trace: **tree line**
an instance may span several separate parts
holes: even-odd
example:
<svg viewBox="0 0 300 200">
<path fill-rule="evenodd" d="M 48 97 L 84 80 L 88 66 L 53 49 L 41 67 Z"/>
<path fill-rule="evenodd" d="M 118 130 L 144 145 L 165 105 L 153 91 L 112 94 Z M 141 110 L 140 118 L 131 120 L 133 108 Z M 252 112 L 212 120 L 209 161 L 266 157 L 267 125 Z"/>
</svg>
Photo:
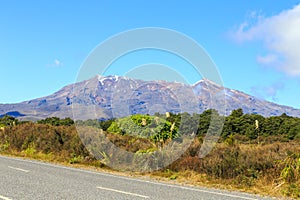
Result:
<svg viewBox="0 0 300 200">
<path fill-rule="evenodd" d="M 209 129 L 214 130 L 214 124 L 216 129 L 220 128 L 223 131 L 220 133 L 221 139 L 225 140 L 232 137 L 241 136 L 238 138 L 245 140 L 257 140 L 271 136 L 279 138 L 283 140 L 291 140 L 300 138 L 300 118 L 289 116 L 285 114 L 278 116 L 265 117 L 257 114 L 244 114 L 242 109 L 233 110 L 230 115 L 225 117 L 220 115 L 216 110 L 211 109 L 205 111 L 201 114 L 194 114 L 184 113 L 172 114 L 174 113 L 163 114 L 157 113 L 153 116 L 139 114 L 118 119 L 112 119 L 101 121 L 96 120 L 78 121 L 75 124 L 91 126 L 103 129 L 105 131 L 122 135 L 134 135 L 144 137 L 149 136 L 153 141 L 174 139 L 186 134 L 194 134 L 197 136 L 201 137 L 206 135 Z"/>
<path fill-rule="evenodd" d="M 122 135 L 134 135 L 140 137 L 150 138 L 154 141 L 174 139 L 186 134 L 194 134 L 198 136 L 205 136 L 209 128 L 212 129 L 214 124 L 224 124 L 222 127 L 221 138 L 225 140 L 226 139 L 237 135 L 241 136 L 245 140 L 257 140 L 261 137 L 276 136 L 282 139 L 291 140 L 300 138 L 300 118 L 288 116 L 285 113 L 279 116 L 264 117 L 257 114 L 244 114 L 242 109 L 233 110 L 229 116 L 220 116 L 216 110 L 211 109 L 205 111 L 201 114 L 178 113 L 178 114 L 169 113 L 165 114 L 155 113 L 154 116 L 138 114 L 118 119 L 94 120 L 76 121 L 76 126 L 77 125 L 91 126 L 102 129 L 109 132 Z M 71 126 L 75 124 L 75 122 L 70 118 L 61 119 L 57 117 L 52 117 L 37 121 L 36 124 L 47 124 L 55 126 Z M 22 121 L 6 115 L 0 119 L 0 127 L 10 126 L 27 123 L 26 121 Z M 213 118 L 214 123 L 211 122 Z"/>
</svg>

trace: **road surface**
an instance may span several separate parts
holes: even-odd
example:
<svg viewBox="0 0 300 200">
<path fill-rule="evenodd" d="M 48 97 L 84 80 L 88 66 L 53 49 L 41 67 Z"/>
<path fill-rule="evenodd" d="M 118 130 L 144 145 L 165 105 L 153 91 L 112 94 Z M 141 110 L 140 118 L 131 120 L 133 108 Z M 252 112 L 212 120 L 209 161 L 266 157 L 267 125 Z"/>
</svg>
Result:
<svg viewBox="0 0 300 200">
<path fill-rule="evenodd" d="M 189 187 L 162 183 L 154 181 L 149 181 L 114 175 L 92 171 L 72 168 L 35 161 L 0 156 L 0 200 L 11 200 L 58 199 L 68 199 L 72 200 L 79 199 L 86 200 L 90 199 L 111 200 L 174 200 L 178 199 L 191 200 L 247 200 L 272 199 L 242 193 L 223 191 L 197 187 Z"/>
</svg>

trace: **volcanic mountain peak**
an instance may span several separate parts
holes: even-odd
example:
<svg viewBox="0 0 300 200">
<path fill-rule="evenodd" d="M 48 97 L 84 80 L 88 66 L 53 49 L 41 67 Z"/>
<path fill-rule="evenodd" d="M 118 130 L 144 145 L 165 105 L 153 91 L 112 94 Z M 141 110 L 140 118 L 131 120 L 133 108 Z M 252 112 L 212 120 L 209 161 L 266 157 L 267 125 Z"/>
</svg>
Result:
<svg viewBox="0 0 300 200">
<path fill-rule="evenodd" d="M 278 105 L 274 103 L 259 99 L 236 90 L 226 88 L 208 79 L 203 79 L 192 85 L 180 83 L 163 81 L 145 81 L 119 76 L 101 76 L 99 75 L 91 79 L 66 86 L 52 95 L 16 104 L 0 104 L 0 116 L 6 114 L 14 115 L 21 119 L 37 119 L 56 116 L 59 117 L 71 117 L 76 116 L 82 119 L 104 118 L 119 117 L 137 113 L 146 114 L 153 114 L 157 112 L 163 113 L 167 111 L 170 112 L 202 112 L 207 109 L 214 108 L 219 110 L 219 108 L 225 109 L 225 114 L 229 114 L 234 109 L 242 108 L 245 113 L 253 113 L 268 116 L 280 115 L 284 113 L 293 116 L 300 117 L 300 110 L 285 106 Z"/>
</svg>

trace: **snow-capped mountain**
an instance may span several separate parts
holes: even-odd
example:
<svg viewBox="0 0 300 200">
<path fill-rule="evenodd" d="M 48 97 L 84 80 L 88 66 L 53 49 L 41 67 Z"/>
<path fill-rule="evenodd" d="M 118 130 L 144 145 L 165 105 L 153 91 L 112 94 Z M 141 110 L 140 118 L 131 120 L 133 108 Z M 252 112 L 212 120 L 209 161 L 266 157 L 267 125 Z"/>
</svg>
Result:
<svg viewBox="0 0 300 200">
<path fill-rule="evenodd" d="M 95 119 L 127 116 L 127 115 L 140 113 L 145 114 L 153 114 L 157 112 L 163 113 L 168 111 L 175 113 L 181 112 L 200 113 L 210 108 L 216 109 L 222 114 L 228 115 L 234 109 L 242 108 L 245 113 L 256 113 L 265 116 L 273 116 L 285 113 L 292 116 L 300 117 L 300 110 L 259 99 L 236 90 L 225 88 L 209 80 L 204 79 L 192 85 L 162 81 L 147 81 L 132 79 L 126 77 L 110 76 L 96 76 L 94 78 L 67 86 L 52 95 L 16 104 L 0 104 L 0 115 L 8 114 L 23 119 L 37 119 L 55 116 L 63 118 L 68 117 L 79 119 Z"/>
</svg>

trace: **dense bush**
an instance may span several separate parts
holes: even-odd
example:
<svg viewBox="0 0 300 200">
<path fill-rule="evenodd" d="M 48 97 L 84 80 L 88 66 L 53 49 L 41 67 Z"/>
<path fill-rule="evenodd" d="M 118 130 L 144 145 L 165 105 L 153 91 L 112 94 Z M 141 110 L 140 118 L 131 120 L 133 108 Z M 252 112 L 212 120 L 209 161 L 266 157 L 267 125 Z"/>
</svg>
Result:
<svg viewBox="0 0 300 200">
<path fill-rule="evenodd" d="M 121 118 L 113 122 L 107 130 L 109 132 L 118 134 L 123 135 L 129 135 L 138 137 L 151 139 L 154 142 L 166 141 L 169 139 L 174 139 L 179 137 L 178 129 L 173 122 L 173 124 L 169 121 L 168 121 L 161 117 L 155 116 L 142 115 L 138 114 L 139 115 L 128 116 L 130 117 Z"/>
<path fill-rule="evenodd" d="M 276 136 L 278 140 L 285 141 L 300 138 L 300 119 L 295 117 L 291 117 L 284 114 L 280 116 L 264 117 L 257 114 L 244 114 L 242 110 L 243 109 L 233 110 L 230 116 L 224 117 L 220 116 L 216 110 L 209 110 L 205 111 L 201 114 L 195 114 L 191 115 L 187 113 L 171 114 L 167 117 L 158 113 L 154 116 L 142 115 L 136 115 L 118 119 L 113 119 L 102 122 L 102 125 L 98 124 L 101 122 L 93 123 L 86 123 L 108 131 L 109 132 L 125 135 L 132 135 L 140 137 L 150 138 L 154 141 L 173 139 L 181 136 L 182 135 L 193 135 L 194 133 L 199 136 L 205 136 L 209 130 L 210 134 L 218 133 L 218 130 L 222 130 L 221 134 L 221 138 L 224 142 L 228 137 L 237 136 L 245 136 L 244 140 L 249 141 L 247 142 L 255 141 L 256 143 L 265 142 L 269 136 Z M 213 118 L 214 123 L 210 123 Z M 86 122 L 94 122 L 89 120 Z M 145 122 L 145 126 L 141 124 Z M 172 125 L 174 126 L 172 130 L 171 129 Z"/>
<path fill-rule="evenodd" d="M 71 157 L 75 155 L 89 156 L 89 154 L 84 147 L 80 139 L 74 126 L 55 126 L 47 124 L 40 124 L 29 122 L 13 126 L 8 126 L 4 130 L 0 132 L 0 146 L 6 144 L 6 150 L 13 152 L 20 152 L 25 151 L 31 148 L 36 152 L 41 152 L 47 154 L 52 153 L 59 157 L 62 156 L 66 159 Z"/>
<path fill-rule="evenodd" d="M 70 118 L 61 119 L 57 117 L 50 117 L 52 118 L 48 118 L 37 121 L 38 124 L 47 124 L 55 126 L 70 126 L 74 124 L 74 121 Z"/>
<path fill-rule="evenodd" d="M 19 121 L 13 117 L 6 115 L 0 118 L 0 127 L 9 126 L 18 124 Z"/>
</svg>

